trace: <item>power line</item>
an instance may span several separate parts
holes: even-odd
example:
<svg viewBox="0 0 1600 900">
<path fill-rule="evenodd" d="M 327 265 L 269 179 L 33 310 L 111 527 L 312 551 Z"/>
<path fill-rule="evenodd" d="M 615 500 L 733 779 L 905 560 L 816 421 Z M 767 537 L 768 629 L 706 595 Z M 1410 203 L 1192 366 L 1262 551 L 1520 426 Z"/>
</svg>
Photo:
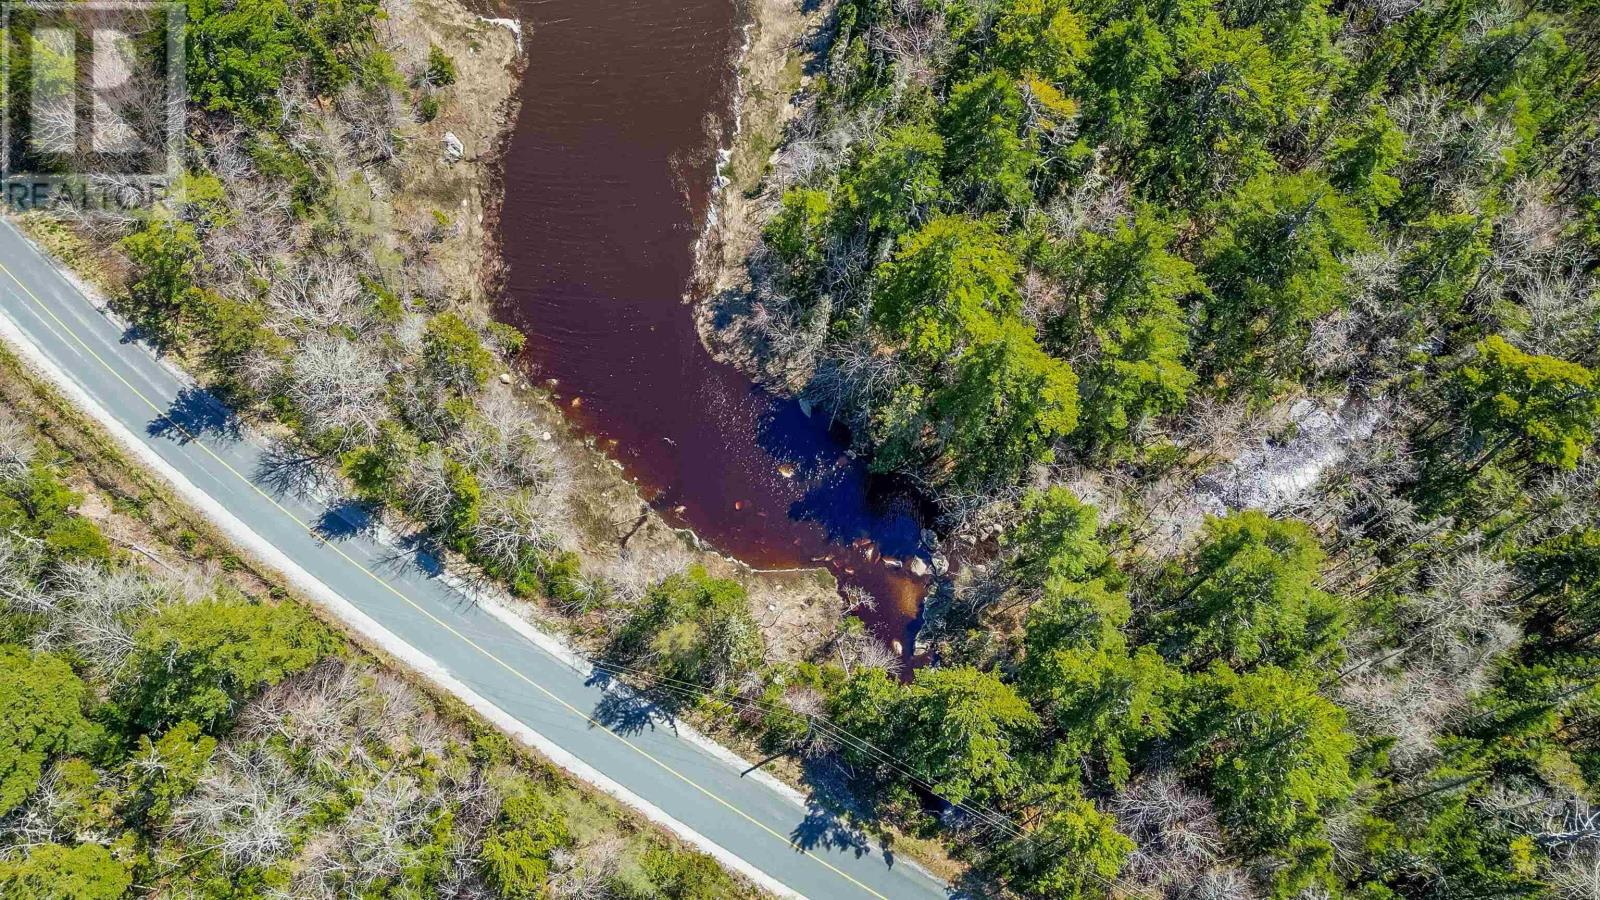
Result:
<svg viewBox="0 0 1600 900">
<path fill-rule="evenodd" d="M 966 812 L 985 826 L 999 831 L 1005 836 L 1038 850 L 1049 851 L 1056 841 L 1040 848 L 1040 838 L 1003 813 L 985 805 L 954 801 L 942 794 L 928 778 L 910 768 L 900 758 L 840 726 L 823 716 L 801 713 L 783 705 L 765 701 L 717 695 L 708 687 L 621 663 L 591 660 L 592 669 L 616 678 L 631 689 L 623 675 L 631 675 L 656 683 L 662 690 L 693 699 L 709 699 L 739 709 L 784 715 L 805 720 L 810 728 L 821 729 L 824 735 L 872 757 L 936 798 Z M 1109 879 L 1091 870 L 1085 873 L 1110 891 L 1121 891 L 1136 897 L 1156 898 L 1149 888 L 1127 882 L 1123 878 Z"/>
<path fill-rule="evenodd" d="M 801 713 L 783 705 L 743 698 L 716 695 L 704 686 L 618 663 L 594 661 L 593 668 L 620 678 L 626 674 L 652 681 L 663 690 L 694 699 L 708 698 L 744 710 L 777 714 L 805 720 L 808 726 L 821 731 L 823 735 L 873 758 L 933 796 L 1018 839 L 1029 839 L 1026 830 L 1002 813 L 989 807 L 965 801 L 957 802 L 943 795 L 927 776 L 908 767 L 909 763 L 820 715 Z"/>
</svg>

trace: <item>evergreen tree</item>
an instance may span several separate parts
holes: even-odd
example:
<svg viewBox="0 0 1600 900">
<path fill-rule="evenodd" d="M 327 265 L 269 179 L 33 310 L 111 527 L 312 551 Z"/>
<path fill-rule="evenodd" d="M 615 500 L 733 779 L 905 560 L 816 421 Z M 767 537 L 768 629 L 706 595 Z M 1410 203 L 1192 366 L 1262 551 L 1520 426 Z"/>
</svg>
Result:
<svg viewBox="0 0 1600 900">
<path fill-rule="evenodd" d="M 1250 377 L 1260 372 L 1285 371 L 1288 362 L 1297 359 L 1310 322 L 1345 303 L 1346 255 L 1372 246 L 1365 217 L 1327 182 L 1313 175 L 1265 175 L 1244 185 L 1220 210 L 1218 227 L 1206 243 L 1202 273 L 1210 290 L 1205 306 L 1205 339 L 1213 368 Z"/>
<path fill-rule="evenodd" d="M 1010 566 L 1014 577 L 1023 584 L 1039 587 L 1056 577 L 1076 582 L 1086 579 L 1106 562 L 1107 551 L 1097 538 L 1098 513 L 1095 507 L 1080 501 L 1068 488 L 1056 486 L 1043 491 L 1030 493 L 1022 502 L 1020 523 L 1005 537 L 1005 542 L 1015 552 Z"/>
<path fill-rule="evenodd" d="M 844 185 L 843 194 L 855 217 L 875 233 L 898 237 L 924 222 L 945 194 L 940 172 L 945 162 L 945 142 L 936 131 L 922 125 L 907 125 L 892 132 L 853 168 Z M 807 204 L 803 219 L 799 212 L 788 212 L 773 223 L 796 221 L 797 225 L 780 225 L 786 229 L 773 244 L 789 257 L 818 250 L 821 215 L 813 192 L 798 192 Z"/>
<path fill-rule="evenodd" d="M 263 605 L 214 599 L 165 607 L 137 633 L 134 653 L 123 671 L 113 697 L 120 717 L 128 727 L 153 732 L 189 719 L 211 734 L 227 728 L 240 702 L 256 691 L 313 664 L 334 647 L 330 635 L 303 611 L 288 604 Z"/>
<path fill-rule="evenodd" d="M 52 757 L 92 745 L 96 731 L 85 715 L 90 699 L 89 689 L 64 660 L 54 654 L 31 652 L 16 646 L 0 646 L 0 803 L 0 815 L 12 812 L 33 793 Z"/>
<path fill-rule="evenodd" d="M 1242 675 L 1218 664 L 1192 681 L 1181 727 L 1187 747 L 1186 762 L 1205 781 L 1224 818 L 1235 832 L 1262 848 L 1286 848 L 1296 841 L 1316 841 L 1322 818 L 1355 790 L 1350 758 L 1356 744 L 1345 729 L 1345 711 L 1319 694 L 1315 682 L 1270 665 Z"/>
<path fill-rule="evenodd" d="M 1479 465 L 1507 450 L 1521 460 L 1568 470 L 1575 467 L 1584 449 L 1593 442 L 1600 419 L 1600 388 L 1592 371 L 1576 364 L 1521 351 L 1496 335 L 1477 344 L 1475 356 L 1456 370 L 1451 379 L 1469 425 L 1488 444 L 1479 458 Z"/>
<path fill-rule="evenodd" d="M 1114 784 L 1123 783 L 1130 776 L 1132 752 L 1147 740 L 1166 736 L 1171 724 L 1167 706 L 1180 679 L 1150 646 L 1130 648 L 1122 630 L 1131 613 L 1126 598 L 1098 581 L 1075 584 L 1052 581 L 1043 600 L 1029 610 L 1024 638 L 1025 656 L 1017 675 L 1019 687 L 1042 713 L 1059 767 L 1068 769 L 1077 758 L 1089 758 L 1103 766 Z"/>
<path fill-rule="evenodd" d="M 1024 112 L 1022 95 L 1013 77 L 997 70 L 955 85 L 940 114 L 939 129 L 945 143 L 945 179 L 955 193 L 970 200 L 980 211 L 1024 206 L 1033 195 L 1029 177 L 1037 161 L 1036 150 L 1020 135 Z"/>
<path fill-rule="evenodd" d="M 1301 523 L 1274 519 L 1254 510 L 1208 520 L 1189 572 L 1173 579 L 1171 605 L 1152 623 L 1171 659 L 1197 669 L 1218 660 L 1239 669 L 1265 664 L 1289 668 L 1327 664 L 1335 655 L 1344 631 L 1344 612 L 1339 600 L 1317 587 L 1324 554 L 1310 530 Z"/>
</svg>

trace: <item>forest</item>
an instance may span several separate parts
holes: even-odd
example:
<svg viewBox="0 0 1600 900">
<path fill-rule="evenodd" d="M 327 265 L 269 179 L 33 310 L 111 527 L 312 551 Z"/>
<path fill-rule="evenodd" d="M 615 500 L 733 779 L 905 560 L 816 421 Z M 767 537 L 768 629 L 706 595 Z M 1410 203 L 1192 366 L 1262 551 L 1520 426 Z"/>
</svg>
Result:
<svg viewBox="0 0 1600 900">
<path fill-rule="evenodd" d="M 1600 192 L 1600 11 L 1593 4 L 1478 0 L 841 0 L 830 16 L 797 117 L 758 189 L 771 211 L 750 267 L 742 338 L 765 373 L 844 423 L 878 470 L 914 480 L 937 501 L 965 567 L 931 596 L 922 643 L 935 662 L 906 677 L 869 665 L 827 669 L 810 683 L 832 719 L 805 739 L 836 757 L 881 818 L 946 836 L 988 890 L 1030 897 L 1289 898 L 1592 898 L 1600 894 L 1600 380 Z"/>
<path fill-rule="evenodd" d="M 938 505 L 961 566 L 929 596 L 921 666 L 911 673 L 855 618 L 805 662 L 773 662 L 742 588 L 701 571 L 583 572 L 570 510 L 571 474 L 540 433 L 547 426 L 496 377 L 522 341 L 467 299 L 447 251 L 466 234 L 450 192 L 397 209 L 428 123 L 456 108 L 464 54 L 395 39 L 378 4 L 330 0 L 192 0 L 189 19 L 190 140 L 182 189 L 156 215 L 91 228 L 32 225 L 60 255 L 117 259 L 116 305 L 253 421 L 283 425 L 287 479 L 307 469 L 431 529 L 434 540 L 569 622 L 612 672 L 650 689 L 663 704 L 790 761 L 878 839 L 942 845 L 977 896 L 1223 900 L 1593 898 L 1600 890 L 1600 385 L 1600 296 L 1600 8 L 1550 0 L 838 0 L 794 122 L 762 183 L 772 213 L 751 261 L 753 338 L 765 367 L 802 372 L 801 395 L 847 427 L 878 470 L 915 480 Z M 371 674 L 339 675 L 328 633 L 291 608 L 231 597 L 132 600 L 111 622 L 116 665 L 81 646 L 74 588 L 62 571 L 126 572 L 24 465 L 6 484 L 20 582 L 6 598 L 8 709 L 41 709 L 26 745 L 0 749 L 8 849 L 0 877 L 22 886 L 63 878 L 145 887 L 189 864 L 210 896 L 270 896 L 306 872 L 390 872 L 374 892 L 438 891 L 460 879 L 515 877 L 555 894 L 568 844 L 544 790 L 519 786 L 469 814 L 418 813 L 434 832 L 392 868 L 342 863 L 377 785 L 450 804 L 500 763 L 366 720 Z M 166 852 L 234 820 L 220 797 L 248 778 L 315 799 L 268 847 Z M 327 693 L 335 727 L 419 752 L 362 756 L 363 787 L 339 784 L 283 717 Z M 333 853 L 324 867 L 281 864 L 288 851 Z M 165 659 L 213 668 L 194 679 Z M 161 753 L 212 760 L 186 770 Z M 314 826 L 343 836 L 303 842 Z"/>
</svg>

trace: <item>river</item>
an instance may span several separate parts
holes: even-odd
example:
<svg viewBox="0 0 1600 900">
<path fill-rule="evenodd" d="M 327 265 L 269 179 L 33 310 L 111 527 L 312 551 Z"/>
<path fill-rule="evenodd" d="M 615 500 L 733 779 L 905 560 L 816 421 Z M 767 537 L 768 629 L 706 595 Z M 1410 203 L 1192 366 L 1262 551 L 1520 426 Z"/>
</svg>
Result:
<svg viewBox="0 0 1600 900">
<path fill-rule="evenodd" d="M 500 238 L 509 269 L 498 315 L 529 334 L 523 363 L 532 378 L 550 380 L 563 408 L 619 462 L 668 521 L 689 527 L 715 548 L 760 569 L 827 565 L 842 582 L 871 592 L 877 608 L 858 612 L 886 639 L 901 641 L 909 654 L 925 582 L 900 565 L 918 551 L 922 525 L 915 498 L 874 481 L 823 419 L 757 387 L 737 369 L 713 360 L 699 340 L 684 295 L 693 273 L 693 245 L 706 220 L 719 144 L 726 140 L 742 21 L 733 0 L 525 0 L 517 10 L 530 29 L 520 114 L 508 151 Z"/>
</svg>

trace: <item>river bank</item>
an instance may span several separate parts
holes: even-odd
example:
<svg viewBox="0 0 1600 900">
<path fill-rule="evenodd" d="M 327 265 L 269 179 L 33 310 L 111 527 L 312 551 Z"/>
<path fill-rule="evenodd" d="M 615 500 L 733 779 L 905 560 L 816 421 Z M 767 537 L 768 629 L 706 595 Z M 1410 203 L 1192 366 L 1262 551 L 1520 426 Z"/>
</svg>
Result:
<svg viewBox="0 0 1600 900">
<path fill-rule="evenodd" d="M 763 572 L 709 546 L 689 528 L 671 524 L 646 501 L 638 484 L 611 455 L 603 442 L 575 427 L 570 414 L 577 408 L 556 386 L 523 377 L 514 379 L 510 390 L 535 416 L 551 449 L 572 481 L 560 501 L 570 508 L 561 518 L 572 525 L 564 549 L 576 552 L 585 576 L 621 585 L 627 593 L 640 593 L 667 575 L 698 565 L 715 577 L 738 581 L 748 592 L 751 610 L 774 661 L 796 661 L 813 657 L 835 633 L 845 611 L 835 581 L 824 568 Z M 470 23 L 463 20 L 461 5 L 435 0 L 410 0 L 419 15 L 394 21 L 394 30 L 401 34 L 418 24 L 427 25 L 429 41 L 445 47 L 478 40 L 484 26 L 498 28 L 515 37 L 514 63 L 497 66 L 492 62 L 504 49 L 470 55 L 474 65 L 462 68 L 458 83 L 464 87 L 431 128 L 440 141 L 454 127 L 466 148 L 460 163 L 436 162 L 435 171 L 440 177 L 459 176 L 469 201 L 463 227 L 451 235 L 444 275 L 484 319 L 492 316 L 494 302 L 505 287 L 507 268 L 501 230 L 507 157 L 525 93 L 540 88 L 526 82 L 525 28 L 531 41 L 540 23 L 480 16 Z M 572 635 L 593 650 L 600 649 L 608 633 L 603 622 L 580 623 Z M 400 195 L 426 197 L 426 192 L 406 190 Z"/>
<path fill-rule="evenodd" d="M 680 5 L 638 1 L 611 11 L 571 0 L 554 0 L 538 8 L 547 25 L 533 33 L 522 115 L 509 151 L 502 242 L 509 274 L 494 315 L 529 335 L 518 361 L 533 386 L 545 388 L 578 434 L 605 452 L 669 528 L 692 530 L 707 545 L 762 572 L 795 570 L 798 578 L 823 567 L 852 596 L 851 605 L 886 643 L 908 651 L 923 587 L 921 514 L 912 497 L 881 489 L 825 421 L 759 387 L 740 369 L 719 362 L 705 350 L 684 294 L 694 294 L 696 242 L 704 253 L 715 241 L 701 238 L 714 214 L 714 183 L 753 185 L 759 177 L 803 68 L 801 57 L 783 53 L 812 20 L 792 4 L 747 9 L 722 0 Z M 799 617 L 805 628 L 766 629 L 769 643 L 794 644 L 787 632 L 803 633 L 812 651 L 824 645 L 839 621 L 804 606 L 757 595 L 752 605 L 758 616 Z M 639 516 L 625 490 L 610 519 L 630 522 Z M 845 602 L 836 598 L 823 607 L 842 614 Z M 780 24 L 768 17 L 773 10 L 790 11 Z"/>
<path fill-rule="evenodd" d="M 761 229 L 776 208 L 785 185 L 770 178 L 772 166 L 790 128 L 805 112 L 812 99 L 807 92 L 828 45 L 826 29 L 836 3 L 832 0 L 808 4 L 793 0 L 747 0 L 749 20 L 746 50 L 739 64 L 739 123 L 719 169 L 720 183 L 697 251 L 693 294 L 695 323 L 703 344 L 720 361 L 735 365 L 777 393 L 792 395 L 802 387 L 810 373 L 805 366 L 789 365 L 794 356 L 765 351 L 766 342 L 754 320 L 760 313 L 751 278 L 752 255 L 760 241 Z"/>
</svg>

